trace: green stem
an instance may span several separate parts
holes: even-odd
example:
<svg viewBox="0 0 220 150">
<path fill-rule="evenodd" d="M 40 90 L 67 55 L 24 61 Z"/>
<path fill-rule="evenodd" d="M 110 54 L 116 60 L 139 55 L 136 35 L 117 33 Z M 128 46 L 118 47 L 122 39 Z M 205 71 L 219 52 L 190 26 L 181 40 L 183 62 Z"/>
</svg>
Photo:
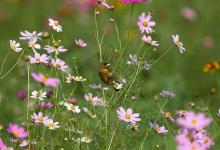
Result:
<svg viewBox="0 0 220 150">
<path fill-rule="evenodd" d="M 29 128 L 30 127 L 29 124 L 29 109 L 30 95 L 30 73 L 29 62 L 27 62 L 27 66 L 28 80 L 27 78 L 28 86 L 27 84 L 28 91 L 27 89 L 28 93 L 27 103 L 26 112 L 26 121 L 27 125 L 26 123 L 28 135 L 28 144 L 29 142 L 28 146 L 30 150 L 31 148 L 30 131 Z"/>
</svg>

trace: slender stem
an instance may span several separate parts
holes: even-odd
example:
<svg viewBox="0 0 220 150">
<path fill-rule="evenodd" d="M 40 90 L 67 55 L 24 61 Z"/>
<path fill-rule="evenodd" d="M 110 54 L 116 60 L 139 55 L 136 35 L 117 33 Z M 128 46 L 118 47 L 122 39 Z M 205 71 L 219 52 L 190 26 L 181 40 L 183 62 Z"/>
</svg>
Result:
<svg viewBox="0 0 220 150">
<path fill-rule="evenodd" d="M 152 66 L 158 63 L 166 54 L 170 51 L 172 47 L 171 47 L 167 49 L 158 59 L 154 61 L 151 65 Z"/>
<path fill-rule="evenodd" d="M 2 63 L 1 68 L 0 75 L 0 77 L 2 73 L 4 68 L 4 65 L 9 55 L 10 51 L 6 54 L 6 55 Z"/>
<path fill-rule="evenodd" d="M 16 66 L 23 55 L 25 50 L 23 50 L 21 54 L 14 65 L 3 75 L 0 79 L 2 79 L 10 73 Z"/>
<path fill-rule="evenodd" d="M 102 62 L 102 51 L 101 44 L 99 38 L 99 33 L 97 19 L 96 9 L 95 12 L 95 17 L 94 15 L 95 21 L 95 27 L 96 39 L 98 46 L 99 52 L 100 62 Z"/>
<path fill-rule="evenodd" d="M 30 131 L 29 128 L 30 127 L 29 124 L 29 109 L 30 95 L 30 71 L 29 64 L 27 61 L 27 71 L 28 75 L 27 82 L 28 82 L 27 89 L 28 92 L 27 93 L 28 95 L 27 100 L 26 115 L 26 121 L 27 125 L 26 123 L 28 135 L 28 146 L 30 150 L 31 148 Z"/>
<path fill-rule="evenodd" d="M 110 150 L 114 137 L 115 134 L 119 124 L 119 122 L 118 122 L 114 131 L 113 132 L 109 145 L 107 150 Z"/>
</svg>

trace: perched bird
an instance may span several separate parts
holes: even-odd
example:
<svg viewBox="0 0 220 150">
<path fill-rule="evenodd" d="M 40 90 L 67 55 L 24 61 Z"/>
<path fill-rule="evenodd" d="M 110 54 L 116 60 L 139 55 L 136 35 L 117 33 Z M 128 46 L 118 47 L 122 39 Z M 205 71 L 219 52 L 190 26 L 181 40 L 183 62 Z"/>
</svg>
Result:
<svg viewBox="0 0 220 150">
<path fill-rule="evenodd" d="M 107 84 L 113 86 L 113 88 L 117 91 L 122 88 L 122 84 L 121 84 L 116 80 L 115 75 L 114 76 L 112 72 L 111 65 L 109 63 L 105 62 L 104 62 L 100 64 L 99 69 L 99 76 L 102 81 Z"/>
</svg>

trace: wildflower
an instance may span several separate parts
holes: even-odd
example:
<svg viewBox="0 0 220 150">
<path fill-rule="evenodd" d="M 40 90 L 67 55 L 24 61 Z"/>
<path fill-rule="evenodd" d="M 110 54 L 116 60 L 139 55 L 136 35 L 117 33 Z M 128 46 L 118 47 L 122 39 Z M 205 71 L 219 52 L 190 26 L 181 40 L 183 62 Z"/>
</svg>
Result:
<svg viewBox="0 0 220 150">
<path fill-rule="evenodd" d="M 76 98 L 72 98 L 67 101 L 72 104 L 73 104 L 77 103 L 77 99 Z"/>
<path fill-rule="evenodd" d="M 81 110 L 78 108 L 80 107 L 69 103 L 64 103 L 64 106 L 66 106 L 68 111 L 69 110 L 70 110 L 75 113 L 79 113 Z"/>
<path fill-rule="evenodd" d="M 0 149 L 3 149 L 8 147 L 4 144 L 4 143 L 2 139 L 0 137 Z"/>
<path fill-rule="evenodd" d="M 212 121 L 210 118 L 206 118 L 206 116 L 202 113 L 195 114 L 194 112 L 191 112 L 187 113 L 187 114 L 185 118 L 178 118 L 177 122 L 178 124 L 179 125 L 185 128 L 190 129 L 202 129 L 208 126 Z"/>
<path fill-rule="evenodd" d="M 113 80 L 113 86 L 117 91 L 123 88 L 123 83 L 114 82 Z"/>
<path fill-rule="evenodd" d="M 38 53 L 37 54 L 36 52 L 34 57 L 29 56 L 30 62 L 32 64 L 36 64 L 43 63 L 47 64 L 49 59 L 49 58 L 46 54 L 42 54 L 42 55 Z"/>
<path fill-rule="evenodd" d="M 206 64 L 203 68 L 203 72 L 207 73 L 208 72 L 212 72 L 216 70 L 219 70 L 220 66 L 219 62 L 217 61 L 210 61 L 210 62 Z"/>
<path fill-rule="evenodd" d="M 98 96 L 93 96 L 92 93 L 88 93 L 84 95 L 85 100 L 91 103 L 92 105 L 97 106 L 105 106 L 106 105 L 102 98 L 96 97 Z"/>
<path fill-rule="evenodd" d="M 61 70 L 65 72 L 68 66 L 64 64 L 66 63 L 62 60 L 58 58 L 56 59 L 52 59 L 52 60 L 51 64 L 56 68 Z"/>
<path fill-rule="evenodd" d="M 90 88 L 99 90 L 104 91 L 110 89 L 108 87 L 104 86 L 101 84 L 90 84 L 89 86 Z"/>
<path fill-rule="evenodd" d="M 41 49 L 41 48 L 40 44 L 35 43 L 38 41 L 36 39 L 32 39 L 28 42 L 30 49 L 31 47 L 34 52 L 35 52 L 36 49 Z"/>
<path fill-rule="evenodd" d="M 163 112 L 163 110 L 161 110 L 161 114 L 167 119 L 171 120 L 172 122 L 176 122 L 175 121 L 170 112 Z"/>
<path fill-rule="evenodd" d="M 26 30 L 23 32 L 21 30 L 20 35 L 22 36 L 18 39 L 22 40 L 33 41 L 37 41 L 39 38 L 41 40 L 43 38 L 41 38 L 43 34 L 42 32 L 36 33 L 38 32 L 34 31 L 32 33 Z"/>
<path fill-rule="evenodd" d="M 81 76 L 73 76 L 73 80 L 74 80 L 78 82 L 82 82 L 87 80 L 85 79 Z"/>
<path fill-rule="evenodd" d="M 62 27 L 57 20 L 53 20 L 52 18 L 47 19 L 49 20 L 49 26 L 50 26 L 54 29 L 52 30 L 56 30 L 58 32 L 62 32 Z"/>
<path fill-rule="evenodd" d="M 108 9 L 113 9 L 114 7 L 114 6 L 109 4 L 104 1 L 106 0 L 98 0 L 98 4 L 99 4 L 103 6 Z"/>
<path fill-rule="evenodd" d="M 43 48 L 49 53 L 51 53 L 55 52 L 56 54 L 63 53 L 67 51 L 68 50 L 63 47 L 65 46 L 61 46 L 55 47 L 54 45 L 54 47 L 47 45 Z"/>
<path fill-rule="evenodd" d="M 154 32 L 152 28 L 152 27 L 156 25 L 157 24 L 153 21 L 151 21 L 151 19 L 152 17 L 150 12 L 149 11 L 147 15 L 144 13 L 143 12 L 139 18 L 138 25 L 142 34 L 143 33 L 145 32 L 149 34 L 149 33 L 153 33 Z"/>
<path fill-rule="evenodd" d="M 180 51 L 180 53 L 183 53 L 185 50 L 184 46 L 183 48 L 183 43 L 179 41 L 179 35 L 175 34 L 177 35 L 172 35 L 172 39 L 174 44 L 177 46 Z"/>
<path fill-rule="evenodd" d="M 181 9 L 181 12 L 182 16 L 191 21 L 194 21 L 196 19 L 197 15 L 195 11 L 191 8 L 187 7 L 185 7 Z"/>
<path fill-rule="evenodd" d="M 146 70 L 150 70 L 151 66 L 147 61 L 146 61 L 141 62 L 143 63 L 143 69 Z"/>
<path fill-rule="evenodd" d="M 24 128 L 16 124 L 9 124 L 8 128 L 7 129 L 8 133 L 12 134 L 13 136 L 20 139 L 25 138 L 28 136 L 28 135 Z"/>
<path fill-rule="evenodd" d="M 162 93 L 161 91 L 160 96 L 164 97 L 168 99 L 174 99 L 176 96 L 176 94 L 171 91 L 162 90 Z"/>
<path fill-rule="evenodd" d="M 45 97 L 46 99 L 46 92 L 41 91 L 43 90 L 37 91 L 36 90 L 32 92 L 31 98 L 36 99 L 38 99 L 42 101 Z"/>
<path fill-rule="evenodd" d="M 128 59 L 127 64 L 132 65 L 137 65 L 138 63 L 138 59 L 137 54 L 130 54 L 129 57 L 129 61 Z"/>
<path fill-rule="evenodd" d="M 60 122 L 55 122 L 51 119 L 48 119 L 43 122 L 45 126 L 47 126 L 50 130 L 54 130 L 60 128 L 59 123 Z"/>
<path fill-rule="evenodd" d="M 22 143 L 19 144 L 20 147 L 25 147 L 29 145 L 29 144 L 33 145 L 38 143 L 35 141 L 30 141 L 24 140 L 20 142 Z"/>
<path fill-rule="evenodd" d="M 31 117 L 34 121 L 35 124 L 43 123 L 44 121 L 48 119 L 48 117 L 47 116 L 43 116 L 45 115 L 41 112 L 37 113 L 39 114 L 33 113 L 33 115 L 31 115 Z"/>
<path fill-rule="evenodd" d="M 27 97 L 27 93 L 24 91 L 20 91 L 17 93 L 17 97 L 21 100 L 25 100 Z"/>
<path fill-rule="evenodd" d="M 150 127 L 154 129 L 155 131 L 156 132 L 160 134 L 165 134 L 169 131 L 164 127 L 166 126 L 161 126 L 161 128 L 158 124 L 152 123 L 150 121 Z"/>
<path fill-rule="evenodd" d="M 120 0 L 121 3 L 135 3 L 146 2 L 148 0 Z"/>
<path fill-rule="evenodd" d="M 153 41 L 151 36 L 149 36 L 143 35 L 142 40 L 146 43 L 152 46 L 155 46 L 156 47 L 160 45 L 156 42 L 158 41 Z"/>
<path fill-rule="evenodd" d="M 53 108 L 54 105 L 50 102 L 40 102 L 39 105 L 40 107 L 45 109 L 49 109 Z"/>
<path fill-rule="evenodd" d="M 183 110 L 179 109 L 181 110 L 176 110 L 176 113 L 174 113 L 180 117 L 186 117 L 187 113 L 189 112 L 185 110 Z"/>
<path fill-rule="evenodd" d="M 67 78 L 66 76 L 66 83 L 73 83 L 74 79 L 74 75 L 73 77 L 71 74 L 68 74 Z"/>
<path fill-rule="evenodd" d="M 139 113 L 133 113 L 133 110 L 130 108 L 129 107 L 126 111 L 123 107 L 118 107 L 120 108 L 116 111 L 118 115 L 119 120 L 121 120 L 128 123 L 135 124 L 137 124 L 135 123 L 141 121 L 141 118 L 138 117 L 140 116 Z"/>
<path fill-rule="evenodd" d="M 79 138 L 75 141 L 80 142 L 89 143 L 93 140 L 89 138 L 91 137 L 85 136 L 80 138 Z"/>
<path fill-rule="evenodd" d="M 14 40 L 10 40 L 10 47 L 13 51 L 18 52 L 22 51 L 22 48 L 20 48 L 20 43 L 18 43 Z"/>
<path fill-rule="evenodd" d="M 80 39 L 75 39 L 75 44 L 79 47 L 86 47 L 87 45 L 87 44 L 84 40 Z"/>
<path fill-rule="evenodd" d="M 59 83 L 59 79 L 55 78 L 50 78 L 46 76 L 41 73 L 37 74 L 36 73 L 32 73 L 31 75 L 33 78 L 35 80 L 46 86 L 51 87 L 57 87 Z"/>
</svg>

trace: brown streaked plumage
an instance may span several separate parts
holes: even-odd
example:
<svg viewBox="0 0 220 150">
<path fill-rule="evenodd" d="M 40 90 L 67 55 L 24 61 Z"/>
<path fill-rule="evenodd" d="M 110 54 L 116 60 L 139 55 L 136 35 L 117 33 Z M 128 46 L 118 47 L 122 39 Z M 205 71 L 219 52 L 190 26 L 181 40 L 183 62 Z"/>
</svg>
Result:
<svg viewBox="0 0 220 150">
<path fill-rule="evenodd" d="M 105 62 L 103 63 L 101 63 L 99 67 L 99 76 L 101 80 L 105 83 L 109 85 L 112 83 L 112 77 L 113 77 L 111 68 L 109 63 Z"/>
</svg>

